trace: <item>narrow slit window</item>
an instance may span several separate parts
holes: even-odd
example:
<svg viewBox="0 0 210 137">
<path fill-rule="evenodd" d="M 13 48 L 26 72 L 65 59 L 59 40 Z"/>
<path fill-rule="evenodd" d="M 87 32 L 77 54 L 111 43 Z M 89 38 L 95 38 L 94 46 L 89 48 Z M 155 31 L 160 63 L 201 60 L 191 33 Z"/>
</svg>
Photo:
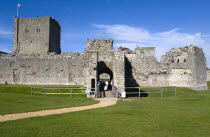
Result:
<svg viewBox="0 0 210 137">
<path fill-rule="evenodd" d="M 26 27 L 25 32 L 29 32 L 29 28 L 27 28 Z"/>
<path fill-rule="evenodd" d="M 37 28 L 37 32 L 40 32 L 40 28 Z"/>
</svg>

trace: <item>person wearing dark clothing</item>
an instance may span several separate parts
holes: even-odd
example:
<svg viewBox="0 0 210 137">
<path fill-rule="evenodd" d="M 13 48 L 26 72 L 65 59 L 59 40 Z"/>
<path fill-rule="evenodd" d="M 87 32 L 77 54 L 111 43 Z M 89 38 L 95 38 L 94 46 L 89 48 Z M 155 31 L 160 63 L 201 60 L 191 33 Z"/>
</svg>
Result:
<svg viewBox="0 0 210 137">
<path fill-rule="evenodd" d="M 102 82 L 99 87 L 100 91 L 100 97 L 105 97 L 105 91 L 104 90 L 105 84 L 106 83 Z"/>
<path fill-rule="evenodd" d="M 112 90 L 112 86 L 109 82 L 108 86 L 108 90 Z"/>
</svg>

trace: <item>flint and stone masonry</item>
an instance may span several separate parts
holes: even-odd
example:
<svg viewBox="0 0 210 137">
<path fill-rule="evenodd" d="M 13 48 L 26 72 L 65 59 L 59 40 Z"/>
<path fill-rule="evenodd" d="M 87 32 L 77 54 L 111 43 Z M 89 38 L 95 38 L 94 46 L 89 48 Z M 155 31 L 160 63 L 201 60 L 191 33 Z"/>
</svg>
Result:
<svg viewBox="0 0 210 137">
<path fill-rule="evenodd" d="M 210 81 L 210 70 L 207 70 L 207 81 Z"/>
<path fill-rule="evenodd" d="M 155 47 L 136 47 L 135 51 L 119 49 L 113 49 L 113 39 L 87 39 L 86 44 L 86 48 L 84 53 L 61 53 L 60 44 L 60 34 L 61 28 L 58 22 L 50 17 L 16 18 L 15 16 L 14 21 L 14 28 L 13 47 L 12 54 L 0 54 L 0 84 L 20 84 L 43 85 L 83 85 L 90 89 L 87 92 L 96 87 L 96 82 L 103 77 L 108 77 L 111 84 L 119 89 L 123 97 L 126 97 L 125 87 L 138 86 L 171 86 L 188 87 L 197 90 L 203 90 L 207 89 L 207 81 L 206 60 L 202 49 L 192 45 L 185 47 L 171 50 L 162 57 L 159 63 L 155 57 Z"/>
<path fill-rule="evenodd" d="M 58 22 L 58 21 L 55 20 L 48 16 L 44 17 L 40 17 L 26 18 L 19 18 L 15 17 L 14 20 L 14 27 L 13 48 L 12 50 L 16 55 L 21 54 L 38 54 L 43 55 L 48 53 L 49 52 L 54 52 L 58 54 L 62 53 L 61 52 L 60 47 L 60 32 L 61 28 Z"/>
</svg>

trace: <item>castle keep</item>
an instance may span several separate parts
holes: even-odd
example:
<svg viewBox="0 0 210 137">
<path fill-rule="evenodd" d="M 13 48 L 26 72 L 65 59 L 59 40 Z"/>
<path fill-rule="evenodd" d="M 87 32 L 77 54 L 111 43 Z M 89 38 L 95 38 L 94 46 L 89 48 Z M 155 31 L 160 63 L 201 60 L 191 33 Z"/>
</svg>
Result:
<svg viewBox="0 0 210 137">
<path fill-rule="evenodd" d="M 12 54 L 1 54 L 0 59 L 0 84 L 15 84 L 50 85 L 54 84 L 59 85 L 83 85 L 90 89 L 96 87 L 96 82 L 100 79 L 108 79 L 112 85 L 119 89 L 119 90 L 125 98 L 125 87 L 136 86 L 174 86 L 187 87 L 199 90 L 203 90 L 207 89 L 206 60 L 202 49 L 192 45 L 185 47 L 171 50 L 162 57 L 160 63 L 155 57 L 155 47 L 136 47 L 135 51 L 125 50 L 123 48 L 113 49 L 113 39 L 88 39 L 86 43 L 86 48 L 84 53 L 61 53 L 60 46 L 60 33 L 61 27 L 57 21 L 49 17 L 18 18 L 14 17 L 14 33 Z"/>
<path fill-rule="evenodd" d="M 21 54 L 46 54 L 49 52 L 54 52 L 58 54 L 62 53 L 61 52 L 60 47 L 60 31 L 61 29 L 59 23 L 55 20 L 49 17 L 43 17 L 23 18 L 16 18 L 15 16 L 14 21 L 14 28 L 13 47 L 12 52 L 16 54 L 16 55 Z"/>
</svg>

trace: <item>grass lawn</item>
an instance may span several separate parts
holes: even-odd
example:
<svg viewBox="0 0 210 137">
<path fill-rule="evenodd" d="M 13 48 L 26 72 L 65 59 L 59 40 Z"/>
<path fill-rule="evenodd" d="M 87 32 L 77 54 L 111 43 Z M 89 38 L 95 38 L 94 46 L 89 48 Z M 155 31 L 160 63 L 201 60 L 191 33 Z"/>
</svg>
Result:
<svg viewBox="0 0 210 137">
<path fill-rule="evenodd" d="M 177 88 L 177 96 L 169 95 L 161 99 L 160 96 L 149 96 L 145 98 L 131 98 L 134 100 L 126 101 L 119 101 L 116 105 L 104 108 L 95 109 L 63 114 L 25 119 L 0 123 L 0 132 L 2 137 L 26 137 L 30 136 L 43 137 L 65 137 L 69 136 L 85 137 L 83 136 L 92 137 L 209 137 L 210 135 L 210 82 L 208 82 L 209 90 L 205 91 L 195 91 L 185 88 Z"/>
<path fill-rule="evenodd" d="M 210 81 L 208 81 L 208 89 L 210 89 Z"/>
<path fill-rule="evenodd" d="M 91 99 L 87 98 L 86 99 L 86 95 L 73 95 L 71 99 L 69 95 L 49 95 L 45 96 L 43 95 L 39 95 L 31 96 L 30 94 L 30 90 L 31 86 L 24 86 L 18 85 L 20 86 L 14 85 L 0 85 L 0 115 L 5 114 L 14 113 L 27 112 L 40 110 L 51 109 L 68 107 L 81 106 L 97 103 L 97 102 Z M 46 86 L 49 87 L 71 87 L 69 86 Z M 73 87 L 79 87 L 77 86 L 70 86 Z M 41 86 L 36 86 L 39 87 L 43 87 Z"/>
</svg>

